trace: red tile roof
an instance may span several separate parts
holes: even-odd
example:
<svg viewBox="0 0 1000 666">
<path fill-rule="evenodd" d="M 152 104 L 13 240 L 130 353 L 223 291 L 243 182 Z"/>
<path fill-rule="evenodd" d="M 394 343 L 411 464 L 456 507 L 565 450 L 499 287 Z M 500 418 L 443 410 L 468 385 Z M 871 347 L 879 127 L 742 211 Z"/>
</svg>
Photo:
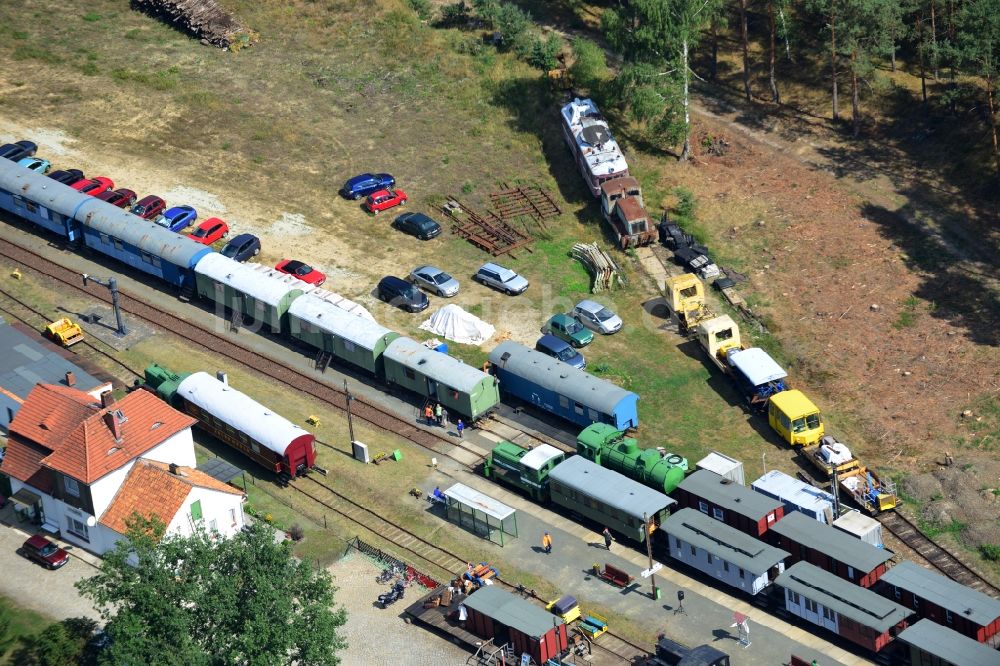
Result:
<svg viewBox="0 0 1000 666">
<path fill-rule="evenodd" d="M 0 471 L 47 494 L 51 494 L 54 483 L 53 473 L 42 465 L 41 461 L 49 454 L 49 450 L 34 444 L 29 441 L 23 440 L 12 434 L 8 440 L 4 459 L 0 467 Z"/>
<path fill-rule="evenodd" d="M 123 466 L 196 422 L 193 418 L 174 409 L 146 390 L 134 391 L 107 408 L 102 408 L 83 392 L 68 387 L 40 384 L 33 389 L 10 425 L 11 443 L 26 439 L 51 452 L 40 460 L 41 465 L 63 473 L 84 483 L 90 484 L 108 473 Z M 125 419 L 120 423 L 121 441 L 117 442 L 104 416 L 119 410 Z"/>
<path fill-rule="evenodd" d="M 121 534 L 127 533 L 126 520 L 136 512 L 147 519 L 156 514 L 166 525 L 170 523 L 181 507 L 193 488 L 199 487 L 235 495 L 244 495 L 242 490 L 221 482 L 196 469 L 185 467 L 177 467 L 177 473 L 171 472 L 168 464 L 139 459 L 130 471 L 125 481 L 101 518 L 99 522 Z"/>
</svg>

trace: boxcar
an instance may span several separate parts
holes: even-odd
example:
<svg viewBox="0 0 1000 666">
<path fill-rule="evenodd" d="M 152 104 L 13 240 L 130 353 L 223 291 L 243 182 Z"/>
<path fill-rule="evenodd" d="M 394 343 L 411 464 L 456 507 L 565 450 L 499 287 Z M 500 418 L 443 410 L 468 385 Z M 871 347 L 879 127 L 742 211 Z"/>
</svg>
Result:
<svg viewBox="0 0 1000 666">
<path fill-rule="evenodd" d="M 389 343 L 383 355 L 386 381 L 404 388 L 441 404 L 452 414 L 456 414 L 475 421 L 496 409 L 500 401 L 497 379 L 444 353 L 432 350 L 409 338 L 399 337 Z"/>
<path fill-rule="evenodd" d="M 489 360 L 504 392 L 583 427 L 597 422 L 609 424 L 622 431 L 638 427 L 637 407 L 638 395 L 513 341 L 504 341 L 489 354 Z"/>
<path fill-rule="evenodd" d="M 243 453 L 263 467 L 283 476 L 291 478 L 304 474 L 315 465 L 315 436 L 231 387 L 226 382 L 203 372 L 176 374 L 154 363 L 145 369 L 146 387 L 153 390 L 168 403 L 198 419 L 200 426 L 229 446 Z"/>
<path fill-rule="evenodd" d="M 650 525 L 650 534 L 666 519 L 675 500 L 659 492 L 577 455 L 569 458 L 554 468 L 549 474 L 549 490 L 552 502 L 640 543 L 644 543 L 647 533 L 644 522 L 644 514 Z"/>
<path fill-rule="evenodd" d="M 198 296 L 269 327 L 275 334 L 287 329 L 287 311 L 293 300 L 300 296 L 307 285 L 294 277 L 280 273 L 271 268 L 258 264 L 243 264 L 217 253 L 213 253 L 201 259 L 195 268 L 195 273 Z"/>
<path fill-rule="evenodd" d="M 369 319 L 342 308 L 337 304 L 336 295 L 321 289 L 301 295 L 292 302 L 288 310 L 288 328 L 290 336 L 316 349 L 328 352 L 341 361 L 379 376 L 384 376 L 383 353 L 390 342 L 399 337 L 399 334 Z M 340 298 L 340 302 L 355 304 Z"/>
<path fill-rule="evenodd" d="M 86 245 L 97 252 L 114 258 L 136 269 L 160 278 L 177 287 L 193 286 L 193 268 L 206 258 L 216 254 L 212 249 L 117 207 L 99 200 L 95 206 L 82 207 L 75 216 L 83 225 L 83 238 Z"/>
<path fill-rule="evenodd" d="M 35 225 L 73 241 L 80 239 L 80 226 L 73 217 L 77 212 L 84 212 L 99 202 L 96 198 L 81 193 L 48 177 L 19 165 L 11 160 L 2 159 L 0 163 L 0 207 Z"/>
</svg>

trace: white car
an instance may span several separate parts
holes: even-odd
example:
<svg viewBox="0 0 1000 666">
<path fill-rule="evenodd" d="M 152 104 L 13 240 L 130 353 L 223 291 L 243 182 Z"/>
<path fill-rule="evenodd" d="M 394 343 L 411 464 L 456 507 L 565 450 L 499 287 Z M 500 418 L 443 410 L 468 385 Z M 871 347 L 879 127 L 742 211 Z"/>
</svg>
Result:
<svg viewBox="0 0 1000 666">
<path fill-rule="evenodd" d="M 623 322 L 617 315 L 597 302 L 589 300 L 583 300 L 575 306 L 570 315 L 586 327 L 603 334 L 613 334 L 621 329 Z"/>
<path fill-rule="evenodd" d="M 473 277 L 474 280 L 510 295 L 522 294 L 529 286 L 529 282 L 517 273 L 509 269 L 493 263 L 485 263 Z"/>
</svg>

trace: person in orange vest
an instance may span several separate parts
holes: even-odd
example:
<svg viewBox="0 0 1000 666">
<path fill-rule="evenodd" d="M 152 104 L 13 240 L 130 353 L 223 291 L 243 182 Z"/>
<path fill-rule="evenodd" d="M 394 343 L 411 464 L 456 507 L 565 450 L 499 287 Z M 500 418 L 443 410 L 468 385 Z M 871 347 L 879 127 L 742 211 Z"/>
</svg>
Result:
<svg viewBox="0 0 1000 666">
<path fill-rule="evenodd" d="M 549 533 L 547 531 L 543 533 L 542 541 L 542 545 L 545 553 L 550 555 L 552 548 L 552 539 Z"/>
<path fill-rule="evenodd" d="M 425 408 L 424 413 L 427 425 L 434 425 L 434 410 L 429 403 Z"/>
</svg>

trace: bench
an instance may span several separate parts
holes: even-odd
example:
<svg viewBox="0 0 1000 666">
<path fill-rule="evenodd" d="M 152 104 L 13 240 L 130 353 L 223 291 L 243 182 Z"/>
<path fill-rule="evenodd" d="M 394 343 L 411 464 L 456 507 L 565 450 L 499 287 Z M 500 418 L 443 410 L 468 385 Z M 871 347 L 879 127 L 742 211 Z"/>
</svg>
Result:
<svg viewBox="0 0 1000 666">
<path fill-rule="evenodd" d="M 495 577 L 499 577 L 499 573 L 497 570 L 486 563 L 480 563 L 479 565 L 463 574 L 464 578 L 474 583 L 477 587 L 481 587 L 485 581 Z"/>
<path fill-rule="evenodd" d="M 599 564 L 594 564 L 594 572 L 597 576 L 615 586 L 620 587 L 626 587 L 633 581 L 634 577 L 612 565 L 606 563 L 602 571 Z"/>
<path fill-rule="evenodd" d="M 608 626 L 606 618 L 595 613 L 583 615 L 579 626 L 580 630 L 592 640 L 597 638 L 608 630 Z"/>
</svg>

